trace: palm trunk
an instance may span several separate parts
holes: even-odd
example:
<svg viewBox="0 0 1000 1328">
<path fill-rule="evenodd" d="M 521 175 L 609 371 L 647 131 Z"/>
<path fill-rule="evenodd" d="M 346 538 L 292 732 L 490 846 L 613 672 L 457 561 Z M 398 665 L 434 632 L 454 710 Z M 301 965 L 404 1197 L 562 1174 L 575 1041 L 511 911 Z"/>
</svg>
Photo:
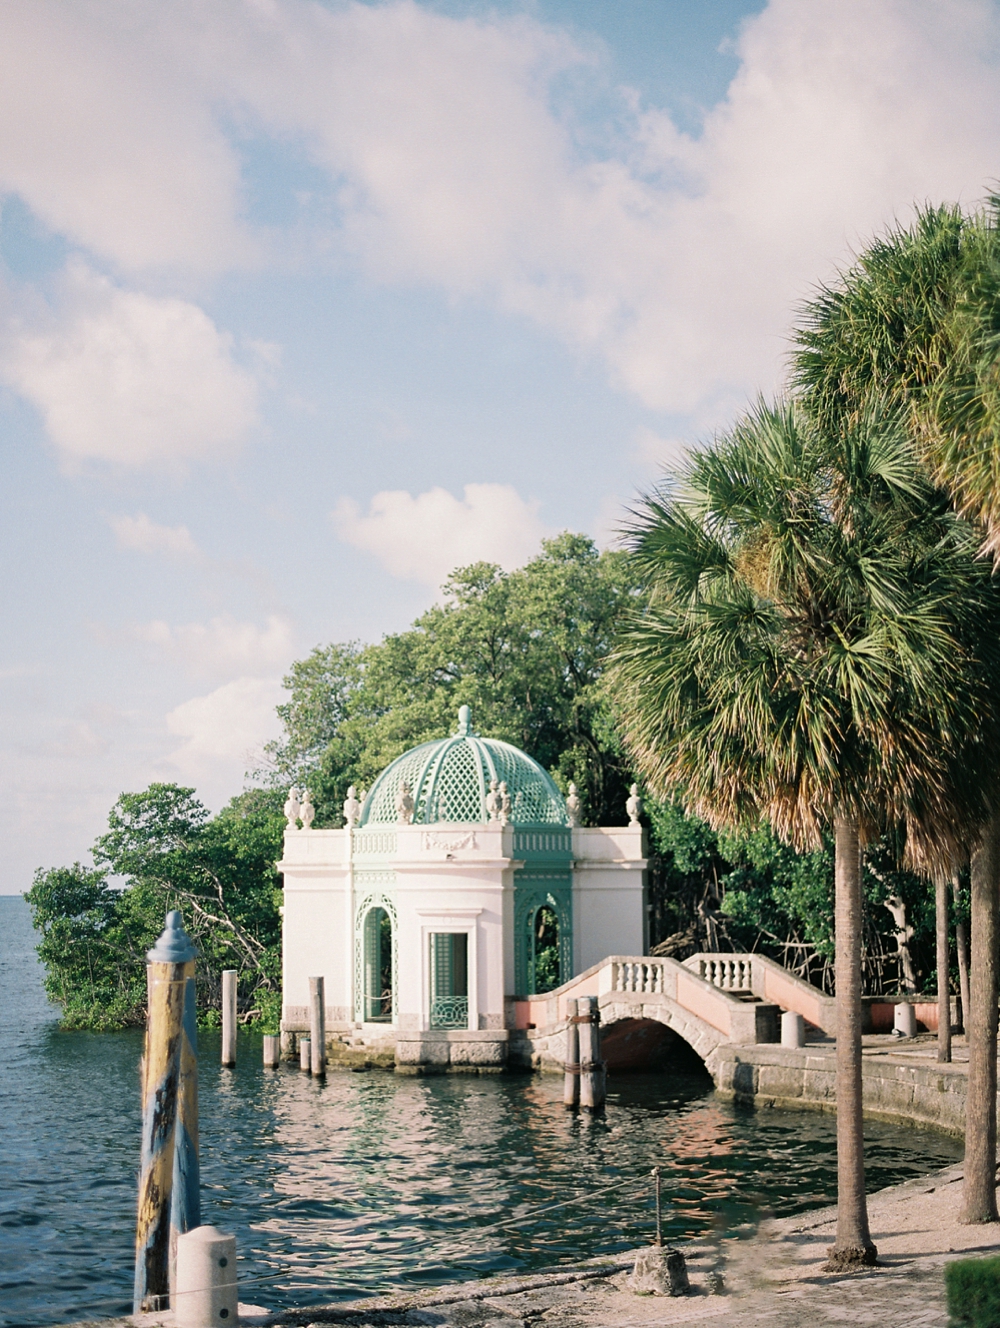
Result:
<svg viewBox="0 0 1000 1328">
<path fill-rule="evenodd" d="M 948 930 L 948 883 L 942 878 L 935 881 L 936 953 L 938 1004 L 938 1061 L 944 1063 L 950 1062 L 952 1058 L 951 1041 L 950 952 Z"/>
<path fill-rule="evenodd" d="M 967 1033 L 970 1003 L 970 990 L 967 928 L 964 920 L 956 920 L 956 948 L 959 973 L 959 986 L 961 1002 L 961 1024 L 963 1032 Z M 959 893 L 959 885 L 957 877 L 952 883 L 955 900 L 957 905 Z"/>
<path fill-rule="evenodd" d="M 982 844 L 971 859 L 971 916 L 970 1007 L 966 1021 L 969 1062 L 966 1113 L 965 1160 L 962 1221 L 969 1223 L 998 1222 L 995 1178 L 997 1131 L 996 1095 L 997 1086 L 998 976 L 997 962 L 1000 855 L 1000 812 L 996 812 L 988 825 Z"/>
<path fill-rule="evenodd" d="M 827 1268 L 832 1271 L 876 1263 L 877 1251 L 870 1234 L 865 1191 L 862 1102 L 861 943 L 861 854 L 857 823 L 838 815 L 834 821 L 835 853 L 835 946 L 837 1021 L 836 1080 L 838 1187 L 836 1243 L 830 1248 Z"/>
</svg>

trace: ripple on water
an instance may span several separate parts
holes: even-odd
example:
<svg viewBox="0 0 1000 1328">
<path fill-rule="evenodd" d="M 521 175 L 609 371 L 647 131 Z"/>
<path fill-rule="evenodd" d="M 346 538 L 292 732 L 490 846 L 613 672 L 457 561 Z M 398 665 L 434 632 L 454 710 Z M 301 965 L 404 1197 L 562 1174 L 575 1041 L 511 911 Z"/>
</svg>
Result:
<svg viewBox="0 0 1000 1328">
<path fill-rule="evenodd" d="M 385 1072 L 331 1074 L 322 1086 L 292 1070 L 263 1071 L 259 1037 L 241 1038 L 237 1071 L 218 1067 L 218 1035 L 203 1035 L 201 1099 L 204 1218 L 237 1232 L 244 1298 L 275 1308 L 559 1263 L 623 1249 L 649 1239 L 654 1221 L 648 1170 L 662 1166 L 669 1233 L 681 1239 L 754 1224 L 762 1212 L 790 1213 L 834 1198 L 835 1120 L 817 1113 L 751 1112 L 716 1100 L 704 1078 L 659 1075 L 615 1077 L 605 1118 L 593 1122 L 563 1110 L 560 1081 L 548 1078 L 400 1078 Z M 104 1035 L 62 1033 L 41 989 L 27 909 L 21 899 L 0 898 L 0 1150 L 0 1326 L 35 1325 L 128 1311 L 130 1305 L 138 1125 L 138 1032 Z M 954 1161 L 962 1145 L 931 1132 L 866 1125 L 872 1189 Z M 591 1197 L 587 1203 L 538 1216 L 534 1210 L 630 1177 L 642 1183 Z"/>
</svg>

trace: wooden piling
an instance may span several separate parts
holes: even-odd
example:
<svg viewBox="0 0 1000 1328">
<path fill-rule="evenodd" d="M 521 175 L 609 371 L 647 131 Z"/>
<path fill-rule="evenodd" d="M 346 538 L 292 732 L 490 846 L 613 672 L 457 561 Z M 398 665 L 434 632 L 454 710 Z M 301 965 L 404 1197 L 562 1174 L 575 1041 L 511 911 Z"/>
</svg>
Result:
<svg viewBox="0 0 1000 1328">
<path fill-rule="evenodd" d="M 169 1291 L 171 1212 L 179 1081 L 181 1073 L 183 1029 L 189 978 L 193 985 L 195 950 L 183 928 L 180 912 L 168 912 L 165 930 L 147 956 L 148 1012 L 142 1075 L 142 1135 L 137 1214 L 133 1312 L 167 1309 Z"/>
<path fill-rule="evenodd" d="M 300 1068 L 307 1073 L 311 1071 L 311 1042 L 309 1038 L 299 1038 Z"/>
<path fill-rule="evenodd" d="M 578 999 L 577 1026 L 579 1030 L 580 1054 L 580 1106 L 585 1110 L 597 1112 L 603 1109 L 605 1098 L 605 1073 L 600 1054 L 600 1014 L 597 998 L 591 996 Z"/>
<path fill-rule="evenodd" d="M 571 1108 L 578 1106 L 580 1098 L 580 1049 L 579 1026 L 577 1022 L 578 1003 L 577 999 L 566 999 L 567 1028 L 566 1033 L 566 1048 L 564 1070 L 563 1102 L 566 1107 Z"/>
<path fill-rule="evenodd" d="M 280 1063 L 280 1038 L 275 1035 L 263 1035 L 263 1064 L 265 1068 L 276 1069 Z"/>
<path fill-rule="evenodd" d="M 236 1030 L 237 1008 L 237 970 L 222 971 L 222 1040 L 221 1061 L 224 1066 L 234 1067 L 236 1063 L 237 1047 Z"/>
<path fill-rule="evenodd" d="M 324 978 L 320 976 L 309 978 L 310 1008 L 311 1073 L 317 1077 L 325 1075 L 326 1065 L 325 1016 L 325 1003 Z"/>
<path fill-rule="evenodd" d="M 170 1267 L 171 1304 L 174 1308 L 174 1290 L 176 1283 L 176 1255 L 178 1237 L 201 1225 L 198 1102 L 197 1022 L 195 978 L 192 974 L 186 978 L 180 1054 L 178 1098 L 171 1196 Z"/>
</svg>

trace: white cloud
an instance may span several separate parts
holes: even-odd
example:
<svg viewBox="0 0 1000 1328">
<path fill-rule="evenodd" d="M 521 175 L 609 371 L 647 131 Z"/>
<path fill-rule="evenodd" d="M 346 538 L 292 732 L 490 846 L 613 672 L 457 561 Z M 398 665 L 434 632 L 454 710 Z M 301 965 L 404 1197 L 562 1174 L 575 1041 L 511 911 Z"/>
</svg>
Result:
<svg viewBox="0 0 1000 1328">
<path fill-rule="evenodd" d="M 577 133 L 564 72 L 585 86 L 595 56 L 522 14 L 455 18 L 412 0 L 324 5 L 295 0 L 154 3 L 150 0 L 38 0 L 7 9 L 0 64 L 0 187 L 14 190 L 52 227 L 122 267 L 225 267 L 271 257 L 348 254 L 378 280 L 429 285 L 523 315 L 605 363 L 614 380 L 654 408 L 694 415 L 697 428 L 713 426 L 753 393 L 778 382 L 791 308 L 849 249 L 919 199 L 977 198 L 995 174 L 1000 118 L 997 6 L 988 0 L 775 0 L 744 24 L 736 46 L 741 66 L 725 100 L 710 110 L 698 137 L 680 131 L 667 113 L 622 90 L 616 140 L 597 155 Z M 240 149 L 260 134 L 308 158 L 326 174 L 329 195 L 313 220 L 258 235 L 254 251 L 241 218 Z M 128 456 L 165 451 L 163 429 L 124 445 L 106 407 L 76 414 L 51 404 L 67 377 L 77 386 L 94 357 L 67 351 L 65 331 L 20 372 L 70 454 Z M 229 403 L 192 450 L 239 432 L 252 412 L 252 395 L 235 390 L 228 350 L 203 313 L 186 313 L 229 390 L 196 397 Z M 144 303 L 138 323 L 158 322 Z"/>
<path fill-rule="evenodd" d="M 163 553 L 177 558 L 196 558 L 200 556 L 200 551 L 186 526 L 171 527 L 155 523 L 145 514 L 140 512 L 134 517 L 123 515 L 110 517 L 109 522 L 115 534 L 118 545 L 122 548 L 149 554 Z"/>
<path fill-rule="evenodd" d="M 453 569 L 483 559 L 510 568 L 521 564 L 538 551 L 539 542 L 547 532 L 537 516 L 538 503 L 522 499 L 513 486 L 500 484 L 467 484 L 461 500 L 439 486 L 415 496 L 401 490 L 377 492 L 366 515 L 352 499 L 342 499 L 333 515 L 339 537 L 346 543 L 375 555 L 392 575 L 438 587 Z"/>
<path fill-rule="evenodd" d="M 134 629 L 134 638 L 180 660 L 191 673 L 230 677 L 235 674 L 256 676 L 272 674 L 287 667 L 293 658 L 295 648 L 293 630 L 289 621 L 277 615 L 270 615 L 263 629 L 253 622 L 241 622 L 227 614 L 214 618 L 206 624 L 190 623 L 174 627 L 161 620 L 141 624 Z"/>
<path fill-rule="evenodd" d="M 553 77 L 587 60 L 567 39 L 524 18 L 454 19 L 413 3 L 345 4 L 333 10 L 278 0 L 200 32 L 199 58 L 214 69 L 226 96 L 253 109 L 274 135 L 295 136 L 337 184 L 341 226 L 329 236 L 384 281 L 427 283 L 528 316 L 569 342 L 603 357 L 616 381 L 654 408 L 695 415 L 697 427 L 711 427 L 757 390 L 770 390 L 778 380 L 792 305 L 856 243 L 922 198 L 977 198 L 995 174 L 1000 122 L 997 7 L 988 0 L 834 0 L 824 4 L 776 0 L 744 25 L 737 47 L 741 66 L 725 100 L 709 112 L 698 138 L 682 133 L 663 110 L 639 107 L 623 93 L 624 128 L 615 149 L 599 159 L 577 146 L 572 115 L 552 111 Z"/>
<path fill-rule="evenodd" d="M 179 264 L 207 269 L 252 258 L 253 247 L 239 221 L 239 159 L 213 115 L 212 103 L 192 76 L 189 43 L 198 42 L 197 9 L 171 6 L 157 32 L 157 5 L 84 0 L 69 6 L 58 0 L 34 0 L 29 4 L 5 4 L 0 52 L 0 191 L 17 192 L 51 229 L 126 268 Z M 229 5 L 230 22 L 238 18 L 239 6 Z"/>
<path fill-rule="evenodd" d="M 277 679 L 242 677 L 225 684 L 206 695 L 193 698 L 175 707 L 165 718 L 168 732 L 184 741 L 167 758 L 183 779 L 197 783 L 204 779 L 216 781 L 221 771 L 229 771 L 230 787 L 237 785 L 253 751 L 278 732 L 280 726 L 274 710 L 285 696 Z"/>
<path fill-rule="evenodd" d="M 657 471 L 682 459 L 690 446 L 690 441 L 675 437 L 665 437 L 646 426 L 640 426 L 636 432 L 634 442 L 634 456 L 643 466 Z"/>
<path fill-rule="evenodd" d="M 38 408 L 50 437 L 69 466 L 93 459 L 131 466 L 158 463 L 175 466 L 189 459 L 231 450 L 256 420 L 256 385 L 250 374 L 233 361 L 230 340 L 199 307 L 186 301 L 123 290 L 74 259 L 65 272 L 57 308 L 10 319 L 0 346 L 0 376 Z"/>
</svg>

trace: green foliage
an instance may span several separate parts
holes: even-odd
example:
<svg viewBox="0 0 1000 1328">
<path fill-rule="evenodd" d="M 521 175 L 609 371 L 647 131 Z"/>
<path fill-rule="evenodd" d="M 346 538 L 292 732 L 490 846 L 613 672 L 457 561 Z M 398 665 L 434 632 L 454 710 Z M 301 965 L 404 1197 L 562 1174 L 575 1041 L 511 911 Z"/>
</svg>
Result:
<svg viewBox="0 0 1000 1328">
<path fill-rule="evenodd" d="M 976 537 L 931 488 L 899 429 L 869 419 L 835 437 L 816 430 L 796 406 L 756 407 L 728 436 L 690 459 L 668 486 L 644 500 L 633 534 L 636 565 L 647 581 L 650 608 L 637 616 L 617 654 L 618 717 L 634 759 L 656 796 L 677 797 L 713 825 L 746 833 L 766 819 L 781 838 L 801 850 L 818 849 L 835 813 L 854 819 L 869 840 L 901 823 L 906 825 L 905 852 L 916 867 L 951 866 L 986 815 L 995 762 L 1000 595 L 987 567 L 975 559 Z"/>
<path fill-rule="evenodd" d="M 990 552 L 1000 550 L 1000 308 L 1000 199 L 992 196 L 986 209 L 965 215 L 958 206 L 924 207 L 909 226 L 895 226 L 866 246 L 853 266 L 807 304 L 800 322 L 793 374 L 807 407 L 824 428 L 837 432 L 869 415 L 897 415 L 932 478 L 946 490 L 956 508 L 984 525 Z"/>
<path fill-rule="evenodd" d="M 549 770 L 564 791 L 573 780 L 580 790 L 588 823 L 622 824 L 629 777 L 620 748 L 604 683 L 604 665 L 623 616 L 637 598 L 636 580 L 625 554 L 598 551 L 589 538 L 566 533 L 543 543 L 542 554 L 511 574 L 492 564 L 480 563 L 455 571 L 443 588 L 443 601 L 418 618 L 412 628 L 359 650 L 353 646 L 318 647 L 284 679 L 291 700 L 279 710 L 286 732 L 269 750 L 271 782 L 285 786 L 293 778 L 309 785 L 317 811 L 317 824 L 340 824 L 340 809 L 349 784 L 366 788 L 389 762 L 411 746 L 454 732 L 458 706 L 470 704 L 476 730 L 524 749 Z"/>
<path fill-rule="evenodd" d="M 258 1019 L 275 1028 L 280 997 L 280 882 L 273 867 L 280 855 L 284 822 L 278 793 L 254 789 L 235 798 L 213 819 L 190 789 L 155 783 L 142 793 L 121 795 L 109 816 L 109 827 L 93 847 L 95 867 L 58 868 L 37 872 L 27 899 L 42 939 L 38 951 L 45 965 L 47 993 L 62 1002 L 67 1026 L 104 1029 L 142 1023 L 145 1015 L 145 954 L 162 930 L 166 911 L 178 907 L 199 951 L 197 977 L 202 1013 L 219 1008 L 222 969 L 233 967 L 240 971 L 239 1001 L 244 1019 Z M 118 889 L 109 884 L 109 877 L 124 882 Z"/>
<path fill-rule="evenodd" d="M 653 894 L 654 938 L 690 933 L 690 942 L 677 948 L 683 954 L 711 940 L 703 920 L 708 912 L 723 947 L 765 953 L 820 986 L 831 990 L 834 949 L 833 847 L 827 835 L 820 849 L 798 854 L 764 823 L 745 832 L 717 831 L 675 802 L 648 800 L 652 857 L 660 888 Z M 864 861 L 865 944 L 863 958 L 866 992 L 896 992 L 902 984 L 895 919 L 884 903 L 891 896 L 901 897 L 906 905 L 908 926 L 914 929 L 909 942 L 919 989 L 933 990 L 936 982 L 933 890 L 923 878 L 899 867 L 900 844 L 885 836 L 867 846 Z M 960 900 L 955 916 L 967 916 L 967 901 Z"/>
<path fill-rule="evenodd" d="M 1000 1255 L 983 1258 L 954 1260 L 945 1266 L 945 1279 L 948 1309 L 954 1328 L 1000 1328 Z"/>
<path fill-rule="evenodd" d="M 37 950 L 46 970 L 45 988 L 48 995 L 62 1004 L 64 1027 L 108 1029 L 142 1021 L 146 999 L 143 954 L 156 936 L 143 899 L 109 888 L 105 873 L 76 863 L 71 867 L 36 872 L 32 888 L 27 895 L 35 926 L 42 936 Z"/>
</svg>

